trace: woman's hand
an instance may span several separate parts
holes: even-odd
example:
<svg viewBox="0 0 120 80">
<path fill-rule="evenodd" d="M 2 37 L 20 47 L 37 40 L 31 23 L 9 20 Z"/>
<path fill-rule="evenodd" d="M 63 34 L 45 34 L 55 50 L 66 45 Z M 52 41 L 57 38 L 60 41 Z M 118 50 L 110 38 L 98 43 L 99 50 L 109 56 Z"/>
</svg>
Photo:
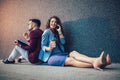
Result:
<svg viewBox="0 0 120 80">
<path fill-rule="evenodd" d="M 56 41 L 51 41 L 49 47 L 46 48 L 46 51 L 52 51 L 56 46 Z"/>
<path fill-rule="evenodd" d="M 57 30 L 60 37 L 60 38 L 64 38 L 64 36 L 62 32 L 62 30 L 60 25 L 56 25 L 59 27 Z"/>
<path fill-rule="evenodd" d="M 61 27 L 60 25 L 56 25 L 59 27 L 57 30 L 59 34 L 62 34 Z"/>
</svg>

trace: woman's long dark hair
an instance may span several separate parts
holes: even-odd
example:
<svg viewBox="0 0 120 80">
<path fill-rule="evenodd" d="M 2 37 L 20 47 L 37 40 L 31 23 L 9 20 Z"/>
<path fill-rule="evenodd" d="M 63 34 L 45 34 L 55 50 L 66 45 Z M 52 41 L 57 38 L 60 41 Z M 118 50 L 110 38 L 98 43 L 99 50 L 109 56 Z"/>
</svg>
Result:
<svg viewBox="0 0 120 80">
<path fill-rule="evenodd" d="M 55 18 L 56 19 L 56 23 L 61 26 L 61 30 L 64 36 L 62 24 L 60 18 L 56 16 L 53 16 L 49 18 L 46 25 L 46 29 L 50 28 L 50 23 L 51 19 Z M 59 45 L 60 41 L 60 38 L 57 30 L 56 29 L 52 30 L 51 28 L 51 30 L 54 34 L 56 38 L 56 44 L 57 44 L 59 49 L 63 52 L 61 48 L 60 47 L 60 43 Z"/>
</svg>

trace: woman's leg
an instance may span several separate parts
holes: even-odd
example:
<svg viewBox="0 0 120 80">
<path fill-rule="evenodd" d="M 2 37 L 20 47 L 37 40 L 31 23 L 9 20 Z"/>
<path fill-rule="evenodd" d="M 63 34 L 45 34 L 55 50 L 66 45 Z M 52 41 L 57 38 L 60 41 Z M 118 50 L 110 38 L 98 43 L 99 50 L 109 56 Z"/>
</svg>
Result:
<svg viewBox="0 0 120 80">
<path fill-rule="evenodd" d="M 94 62 L 97 58 L 88 57 L 88 56 L 81 54 L 80 53 L 76 51 L 71 51 L 73 52 L 70 52 L 69 56 L 74 58 L 79 61 L 83 61 L 84 62 L 93 64 Z"/>
<path fill-rule="evenodd" d="M 100 67 L 105 64 L 106 64 L 106 56 L 103 51 L 100 56 L 97 58 L 89 57 L 85 55 L 81 54 L 76 51 L 72 51 L 69 55 L 71 57 L 72 57 L 78 61 L 91 64 L 91 66 L 92 64 L 94 68 L 100 70 L 101 70 Z"/>
<path fill-rule="evenodd" d="M 72 66 L 80 68 L 92 68 L 94 66 L 92 64 L 88 63 L 87 63 L 80 61 L 77 60 L 72 57 L 68 57 L 65 62 L 65 66 Z"/>
</svg>

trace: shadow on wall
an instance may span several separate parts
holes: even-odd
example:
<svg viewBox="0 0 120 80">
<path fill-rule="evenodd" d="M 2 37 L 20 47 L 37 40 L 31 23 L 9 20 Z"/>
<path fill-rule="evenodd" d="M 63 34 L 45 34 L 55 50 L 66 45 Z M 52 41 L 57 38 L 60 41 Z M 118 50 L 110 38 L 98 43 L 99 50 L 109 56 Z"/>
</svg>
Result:
<svg viewBox="0 0 120 80">
<path fill-rule="evenodd" d="M 75 20 L 77 21 L 68 21 L 63 23 L 65 36 L 66 42 L 66 43 L 65 47 L 67 52 L 69 52 L 73 50 L 77 50 L 78 52 L 83 53 L 86 55 L 91 56 L 99 56 L 100 54 L 103 50 L 107 53 L 109 53 L 111 57 L 113 62 L 120 62 L 120 53 L 119 55 L 120 51 L 120 47 L 119 43 L 120 45 L 120 40 L 118 35 L 116 35 L 113 33 L 115 28 L 112 27 L 114 26 L 111 26 L 110 19 L 106 18 L 94 17 L 88 17 L 90 18 Z M 116 28 L 120 30 L 119 28 L 120 27 Z"/>
</svg>

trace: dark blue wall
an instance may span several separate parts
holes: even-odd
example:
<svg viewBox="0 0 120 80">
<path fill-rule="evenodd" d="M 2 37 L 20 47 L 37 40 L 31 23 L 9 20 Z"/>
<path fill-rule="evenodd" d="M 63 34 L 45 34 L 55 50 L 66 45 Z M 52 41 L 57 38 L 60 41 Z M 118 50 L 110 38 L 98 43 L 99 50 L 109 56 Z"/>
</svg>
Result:
<svg viewBox="0 0 120 80">
<path fill-rule="evenodd" d="M 106 18 L 94 17 L 88 17 L 90 18 L 81 19 L 74 21 L 69 21 L 64 23 L 65 34 L 66 38 L 66 50 L 69 51 L 76 50 L 80 52 L 81 53 L 83 53 L 90 56 L 99 56 L 100 54 L 103 50 L 107 53 L 109 53 L 111 57 L 113 62 L 120 62 L 120 39 L 119 35 L 114 34 L 114 30 L 115 31 L 119 29 L 120 31 L 120 27 L 118 27 L 114 29 L 113 28 L 111 25 L 110 19 Z"/>
<path fill-rule="evenodd" d="M 68 21 L 67 21 L 63 23 L 65 31 L 66 41 L 66 51 L 71 52 L 69 51 L 76 50 L 81 53 L 85 54 L 89 56 L 99 56 L 102 51 L 105 51 L 105 53 L 109 53 L 111 57 L 113 63 L 114 62 L 120 62 L 120 1 L 118 0 L 105 0 L 97 1 L 99 0 L 89 1 L 88 2 L 81 0 L 84 2 L 82 3 L 88 6 L 89 7 L 80 7 L 78 8 L 83 9 L 83 12 L 80 12 L 85 15 L 83 18 L 83 16 L 76 20 Z M 88 10 L 88 13 L 82 13 L 87 10 Z M 73 13 L 75 13 L 79 11 L 79 10 L 75 12 Z M 81 14 L 80 15 L 76 15 L 76 16 L 80 16 Z M 86 16 L 87 14 L 87 18 Z M 90 10 L 92 11 L 89 11 Z"/>
</svg>

